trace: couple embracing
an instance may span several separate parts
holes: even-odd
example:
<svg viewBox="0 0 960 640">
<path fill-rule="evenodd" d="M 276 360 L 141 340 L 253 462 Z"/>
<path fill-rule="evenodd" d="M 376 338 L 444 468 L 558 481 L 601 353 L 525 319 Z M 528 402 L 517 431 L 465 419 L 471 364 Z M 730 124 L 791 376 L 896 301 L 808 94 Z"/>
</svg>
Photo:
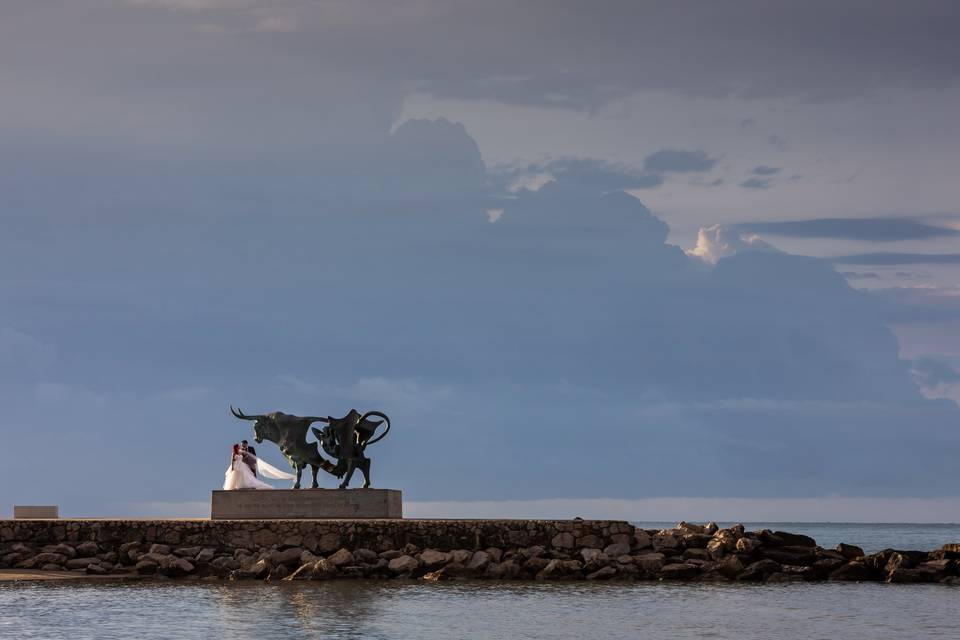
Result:
<svg viewBox="0 0 960 640">
<path fill-rule="evenodd" d="M 247 489 L 273 489 L 274 487 L 258 478 L 258 474 L 269 478 L 293 480 L 294 476 L 279 470 L 258 458 L 254 447 L 249 446 L 248 441 L 244 440 L 239 443 L 233 445 L 230 465 L 225 473 L 224 490 Z"/>
</svg>

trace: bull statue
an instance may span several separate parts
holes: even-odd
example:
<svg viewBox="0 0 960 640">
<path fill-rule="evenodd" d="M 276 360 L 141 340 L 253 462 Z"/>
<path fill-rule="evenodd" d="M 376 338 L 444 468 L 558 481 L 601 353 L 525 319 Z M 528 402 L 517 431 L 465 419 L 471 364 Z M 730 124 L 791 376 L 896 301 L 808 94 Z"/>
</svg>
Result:
<svg viewBox="0 0 960 640">
<path fill-rule="evenodd" d="M 361 416 L 357 411 L 352 409 L 344 418 L 320 417 L 311 416 L 303 417 L 277 412 L 266 414 L 248 415 L 231 406 L 230 411 L 236 418 L 254 422 L 254 439 L 258 444 L 268 440 L 275 443 L 296 473 L 294 489 L 300 489 L 302 472 L 306 466 L 310 466 L 312 474 L 312 488 L 319 488 L 317 475 L 320 468 L 339 478 L 346 476 L 339 488 L 346 488 L 355 469 L 360 468 L 365 477 L 364 488 L 369 487 L 369 471 L 370 461 L 364 454 L 365 446 L 383 438 L 390 429 L 389 418 L 383 413 L 372 411 Z M 327 453 L 338 460 L 334 465 L 320 454 L 317 442 L 307 442 L 307 432 L 316 421 L 328 424 L 321 430 L 312 428 Z M 377 429 L 385 421 L 387 427 L 378 437 L 372 437 Z M 383 421 L 368 420 L 369 416 L 382 417 Z"/>
<path fill-rule="evenodd" d="M 338 461 L 334 473 L 338 478 L 345 476 L 339 488 L 346 488 L 355 470 L 360 469 L 364 477 L 364 488 L 370 487 L 370 460 L 365 454 L 365 447 L 382 439 L 390 430 L 390 419 L 382 412 L 370 411 L 362 415 L 354 409 L 342 418 L 328 417 L 326 426 L 322 429 L 311 427 L 324 451 Z M 377 428 L 385 423 L 386 427 L 380 435 L 374 437 Z M 368 420 L 372 416 L 383 418 L 383 420 Z"/>
</svg>

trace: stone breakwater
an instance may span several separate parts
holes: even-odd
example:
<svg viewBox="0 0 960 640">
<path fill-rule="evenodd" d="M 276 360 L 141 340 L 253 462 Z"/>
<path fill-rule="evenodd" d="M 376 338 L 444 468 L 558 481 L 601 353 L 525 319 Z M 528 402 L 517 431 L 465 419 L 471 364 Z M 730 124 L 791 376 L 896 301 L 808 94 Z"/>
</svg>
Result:
<svg viewBox="0 0 960 640">
<path fill-rule="evenodd" d="M 33 569 L 107 575 L 205 579 L 318 580 L 348 578 L 586 580 L 657 580 L 719 582 L 884 581 L 896 583 L 938 583 L 960 585 L 960 544 L 950 544 L 931 552 L 887 549 L 867 556 L 856 546 L 841 543 L 836 549 L 823 549 L 805 535 L 766 530 L 747 532 L 742 525 L 721 529 L 712 523 L 704 525 L 681 523 L 671 530 L 643 530 L 623 521 L 568 520 L 269 520 L 258 521 L 154 520 L 0 520 L 0 569 Z"/>
</svg>

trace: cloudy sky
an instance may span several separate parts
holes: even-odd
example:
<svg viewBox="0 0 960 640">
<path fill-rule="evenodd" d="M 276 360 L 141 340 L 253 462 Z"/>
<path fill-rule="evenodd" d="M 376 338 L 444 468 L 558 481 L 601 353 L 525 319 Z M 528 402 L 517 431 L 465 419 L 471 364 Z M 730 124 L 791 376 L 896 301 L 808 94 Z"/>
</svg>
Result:
<svg viewBox="0 0 960 640">
<path fill-rule="evenodd" d="M 694 2 L 178 0 L 6 0 L 0 17 L 0 504 L 55 503 L 68 515 L 205 514 L 210 489 L 221 483 L 230 444 L 250 433 L 226 408 L 342 416 L 350 407 L 387 411 L 396 429 L 372 450 L 374 484 L 404 489 L 411 513 L 674 517 L 680 504 L 705 517 L 911 519 L 958 521 L 960 457 L 960 168 L 960 11 L 953 2 Z"/>
</svg>

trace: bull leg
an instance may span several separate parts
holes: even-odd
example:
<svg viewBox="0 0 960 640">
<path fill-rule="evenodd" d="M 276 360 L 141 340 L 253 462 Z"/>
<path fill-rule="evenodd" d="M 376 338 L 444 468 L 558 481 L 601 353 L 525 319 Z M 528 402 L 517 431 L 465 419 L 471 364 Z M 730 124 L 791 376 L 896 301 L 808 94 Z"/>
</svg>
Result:
<svg viewBox="0 0 960 640">
<path fill-rule="evenodd" d="M 351 458 L 347 460 L 347 468 L 345 476 L 343 481 L 339 486 L 339 488 L 344 489 L 348 487 L 350 480 L 355 469 L 355 459 Z"/>
<path fill-rule="evenodd" d="M 293 489 L 301 489 L 301 477 L 304 465 L 300 463 L 295 463 L 296 475 L 296 480 L 294 486 L 293 484 Z"/>
<path fill-rule="evenodd" d="M 311 465 L 312 479 L 312 483 L 311 488 L 315 489 L 319 487 L 317 476 L 319 469 L 319 467 L 315 465 Z"/>
<path fill-rule="evenodd" d="M 364 476 L 364 481 L 363 488 L 369 488 L 370 484 L 370 458 L 363 458 L 361 465 L 361 470 Z"/>
</svg>

